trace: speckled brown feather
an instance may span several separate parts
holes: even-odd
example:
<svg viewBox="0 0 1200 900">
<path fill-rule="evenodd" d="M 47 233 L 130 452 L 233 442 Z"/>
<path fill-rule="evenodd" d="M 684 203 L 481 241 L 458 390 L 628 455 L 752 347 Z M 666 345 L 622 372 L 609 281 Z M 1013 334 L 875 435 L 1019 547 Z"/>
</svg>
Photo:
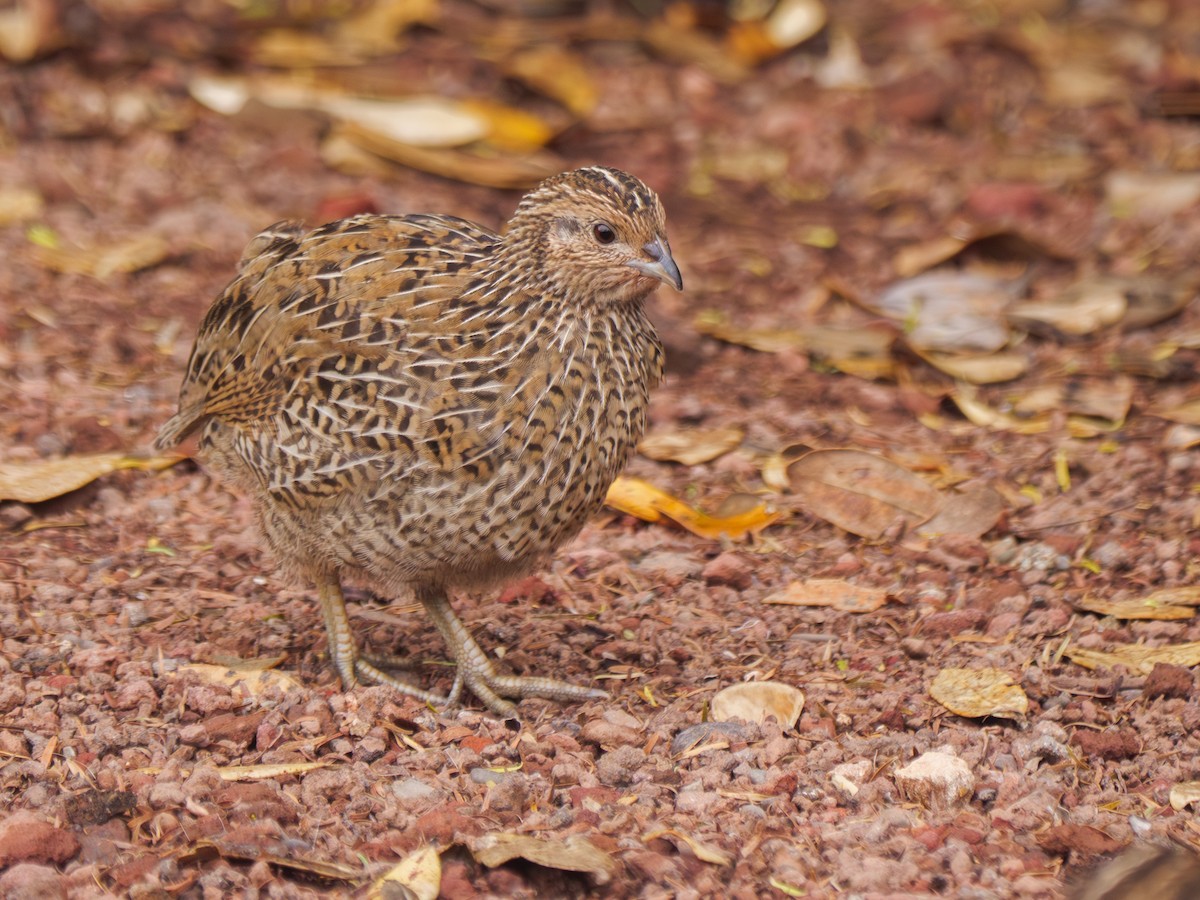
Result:
<svg viewBox="0 0 1200 900">
<path fill-rule="evenodd" d="M 664 234 L 662 209 L 653 193 L 633 177 L 599 167 L 551 178 L 523 200 L 503 236 L 463 220 L 440 216 L 358 216 L 305 233 L 299 223 L 281 222 L 250 242 L 237 276 L 204 317 L 180 394 L 180 412 L 164 425 L 157 443 L 168 447 L 198 428 L 202 459 L 255 497 L 267 538 L 285 565 L 311 579 L 354 577 L 387 594 L 409 586 L 421 592 L 492 582 L 528 568 L 577 532 L 598 506 L 644 429 L 648 392 L 662 374 L 662 350 L 641 303 L 657 282 L 615 261 L 616 250 L 598 246 L 586 230 L 594 219 L 610 222 L 633 248 Z"/>
</svg>

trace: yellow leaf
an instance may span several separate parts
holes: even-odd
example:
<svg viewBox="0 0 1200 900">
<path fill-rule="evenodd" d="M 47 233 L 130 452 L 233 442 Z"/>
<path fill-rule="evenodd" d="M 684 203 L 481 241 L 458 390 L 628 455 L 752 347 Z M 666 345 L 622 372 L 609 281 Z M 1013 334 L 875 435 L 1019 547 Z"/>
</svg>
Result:
<svg viewBox="0 0 1200 900">
<path fill-rule="evenodd" d="M 599 90 L 581 59 L 560 46 L 544 44 L 522 51 L 511 58 L 504 64 L 508 73 L 537 91 L 559 102 L 579 118 L 587 117 L 595 108 L 599 95 Z"/>
<path fill-rule="evenodd" d="M 616 863 L 610 855 L 580 835 L 570 835 L 564 840 L 509 833 L 490 833 L 468 842 L 471 853 L 480 864 L 490 867 L 498 866 L 518 857 L 548 868 L 589 873 L 600 884 L 608 883 L 616 869 Z"/>
<path fill-rule="evenodd" d="M 1086 596 L 1074 604 L 1080 609 L 1125 620 L 1178 620 L 1192 618 L 1195 614 L 1194 606 L 1172 604 L 1167 597 L 1157 594 L 1151 594 L 1145 597 L 1116 600 L 1107 600 Z"/>
<path fill-rule="evenodd" d="M 1141 645 L 1118 645 L 1109 652 L 1069 647 L 1064 652 L 1073 662 L 1087 669 L 1107 668 L 1122 665 L 1142 674 L 1148 674 L 1158 662 L 1190 667 L 1200 665 L 1200 641 L 1154 648 Z"/>
<path fill-rule="evenodd" d="M 957 715 L 975 718 L 990 716 L 1022 720 L 1028 711 L 1028 699 L 1021 687 L 1013 684 L 1010 676 L 1001 670 L 992 668 L 972 669 L 951 668 L 940 671 L 929 688 L 932 698 Z"/>
<path fill-rule="evenodd" d="M 649 522 L 659 522 L 665 516 L 698 536 L 714 539 L 724 536 L 732 540 L 738 540 L 765 528 L 779 519 L 782 514 L 763 503 L 756 503 L 751 509 L 724 516 L 712 516 L 699 511 L 664 491 L 641 479 L 620 476 L 609 489 L 606 502 L 610 507 Z"/>
<path fill-rule="evenodd" d="M 139 469 L 155 471 L 170 467 L 186 457 L 180 456 L 156 457 L 134 457 L 118 452 L 111 452 L 18 463 L 0 463 L 0 500 L 13 500 L 26 503 L 38 503 L 76 490 L 103 476 L 122 469 Z"/>
<path fill-rule="evenodd" d="M 483 101 L 463 101 L 462 107 L 481 116 L 488 124 L 487 143 L 500 149 L 517 152 L 528 152 L 541 148 L 554 137 L 554 131 L 547 123 L 537 116 L 514 107 Z"/>
<path fill-rule="evenodd" d="M 1200 802 L 1200 781 L 1190 781 L 1176 784 L 1171 789 L 1169 795 L 1169 803 L 1175 811 L 1182 811 L 1189 805 Z"/>
<path fill-rule="evenodd" d="M 146 234 L 108 244 L 86 249 L 67 245 L 51 247 L 36 244 L 31 255 L 40 265 L 55 272 L 87 275 L 99 279 L 104 279 L 116 273 L 130 273 L 152 267 L 166 258 L 169 248 L 165 239 L 156 234 Z"/>
<path fill-rule="evenodd" d="M 297 689 L 302 686 L 295 678 L 283 672 L 267 668 L 244 668 L 207 664 L 189 664 L 178 667 L 176 674 L 194 674 L 206 683 L 242 688 L 254 697 L 268 691 L 277 689 L 284 692 Z"/>
<path fill-rule="evenodd" d="M 301 775 L 311 771 L 329 766 L 330 762 L 322 761 L 298 762 L 218 767 L 217 771 L 222 780 L 229 781 L 241 781 L 264 780 L 287 775 Z"/>
<path fill-rule="evenodd" d="M 436 900 L 440 892 L 442 872 L 440 856 L 436 848 L 426 845 L 409 854 L 372 884 L 367 892 L 367 900 L 389 900 L 397 895 L 396 888 L 403 888 L 409 891 L 413 900 Z"/>
</svg>

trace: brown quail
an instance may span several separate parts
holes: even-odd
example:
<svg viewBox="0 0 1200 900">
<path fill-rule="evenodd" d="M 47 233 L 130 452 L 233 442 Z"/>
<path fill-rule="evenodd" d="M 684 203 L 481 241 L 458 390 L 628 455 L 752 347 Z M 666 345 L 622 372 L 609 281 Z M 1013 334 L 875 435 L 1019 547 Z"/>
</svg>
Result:
<svg viewBox="0 0 1200 900">
<path fill-rule="evenodd" d="M 644 429 L 648 392 L 661 378 L 663 350 L 642 306 L 660 280 L 682 290 L 681 276 L 669 250 L 660 200 L 642 181 L 612 168 L 591 167 L 549 178 L 523 198 L 502 234 L 461 219 L 438 215 L 356 216 L 307 232 L 299 223 L 281 222 L 250 241 L 234 279 L 207 312 L 190 358 L 177 412 L 162 428 L 156 445 L 169 448 L 197 430 L 201 460 L 253 497 L 266 538 L 285 568 L 317 585 L 333 663 L 346 689 L 361 681 L 380 683 L 437 705 L 454 703 L 464 685 L 500 716 L 515 712 L 505 697 L 577 700 L 606 696 L 601 692 L 549 678 L 501 675 L 452 610 L 447 591 L 493 585 L 532 568 L 575 534 L 596 510 Z M 458 666 L 453 688 L 445 697 L 408 683 L 386 670 L 390 661 L 361 655 L 352 637 L 341 586 L 348 579 L 387 596 L 412 591 L 431 616 Z"/>
</svg>

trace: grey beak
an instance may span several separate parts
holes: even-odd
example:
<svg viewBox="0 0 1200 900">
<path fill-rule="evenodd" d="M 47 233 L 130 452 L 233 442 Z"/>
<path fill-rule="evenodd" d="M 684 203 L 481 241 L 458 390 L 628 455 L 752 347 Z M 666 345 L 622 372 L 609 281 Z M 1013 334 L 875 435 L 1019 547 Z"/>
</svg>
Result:
<svg viewBox="0 0 1200 900">
<path fill-rule="evenodd" d="M 631 260 L 627 264 L 647 275 L 669 284 L 679 291 L 683 290 L 682 278 L 678 268 L 671 255 L 669 248 L 665 239 L 661 237 L 657 237 L 643 246 L 643 250 L 650 260 Z"/>
</svg>

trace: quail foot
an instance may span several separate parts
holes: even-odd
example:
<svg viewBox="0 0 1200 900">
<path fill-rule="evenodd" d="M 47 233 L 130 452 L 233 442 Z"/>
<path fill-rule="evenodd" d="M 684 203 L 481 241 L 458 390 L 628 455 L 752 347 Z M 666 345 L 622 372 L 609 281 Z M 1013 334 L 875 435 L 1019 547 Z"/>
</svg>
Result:
<svg viewBox="0 0 1200 900">
<path fill-rule="evenodd" d="M 642 304 L 661 282 L 683 289 L 667 240 L 663 208 L 656 194 L 638 179 L 612 168 L 590 167 L 552 177 L 525 195 L 501 234 L 462 219 L 438 215 L 356 216 L 308 231 L 297 222 L 281 222 L 250 241 L 236 276 L 204 317 L 183 381 L 177 414 L 164 424 L 156 444 L 167 449 L 196 432 L 200 460 L 253 499 L 264 537 L 286 570 L 315 586 L 325 622 L 330 657 L 345 689 L 363 681 L 383 684 L 437 706 L 456 701 L 464 687 L 501 717 L 514 714 L 513 700 L 534 697 L 573 701 L 606 696 L 599 691 L 547 677 L 521 677 L 500 673 L 449 605 L 450 592 L 492 587 L 534 568 L 574 535 L 597 509 L 644 429 L 649 390 L 661 379 L 662 348 Z M 341 588 L 349 580 L 384 596 L 415 595 L 440 631 L 458 668 L 453 688 L 445 697 L 399 678 L 384 660 L 361 654 L 352 635 Z"/>
</svg>

